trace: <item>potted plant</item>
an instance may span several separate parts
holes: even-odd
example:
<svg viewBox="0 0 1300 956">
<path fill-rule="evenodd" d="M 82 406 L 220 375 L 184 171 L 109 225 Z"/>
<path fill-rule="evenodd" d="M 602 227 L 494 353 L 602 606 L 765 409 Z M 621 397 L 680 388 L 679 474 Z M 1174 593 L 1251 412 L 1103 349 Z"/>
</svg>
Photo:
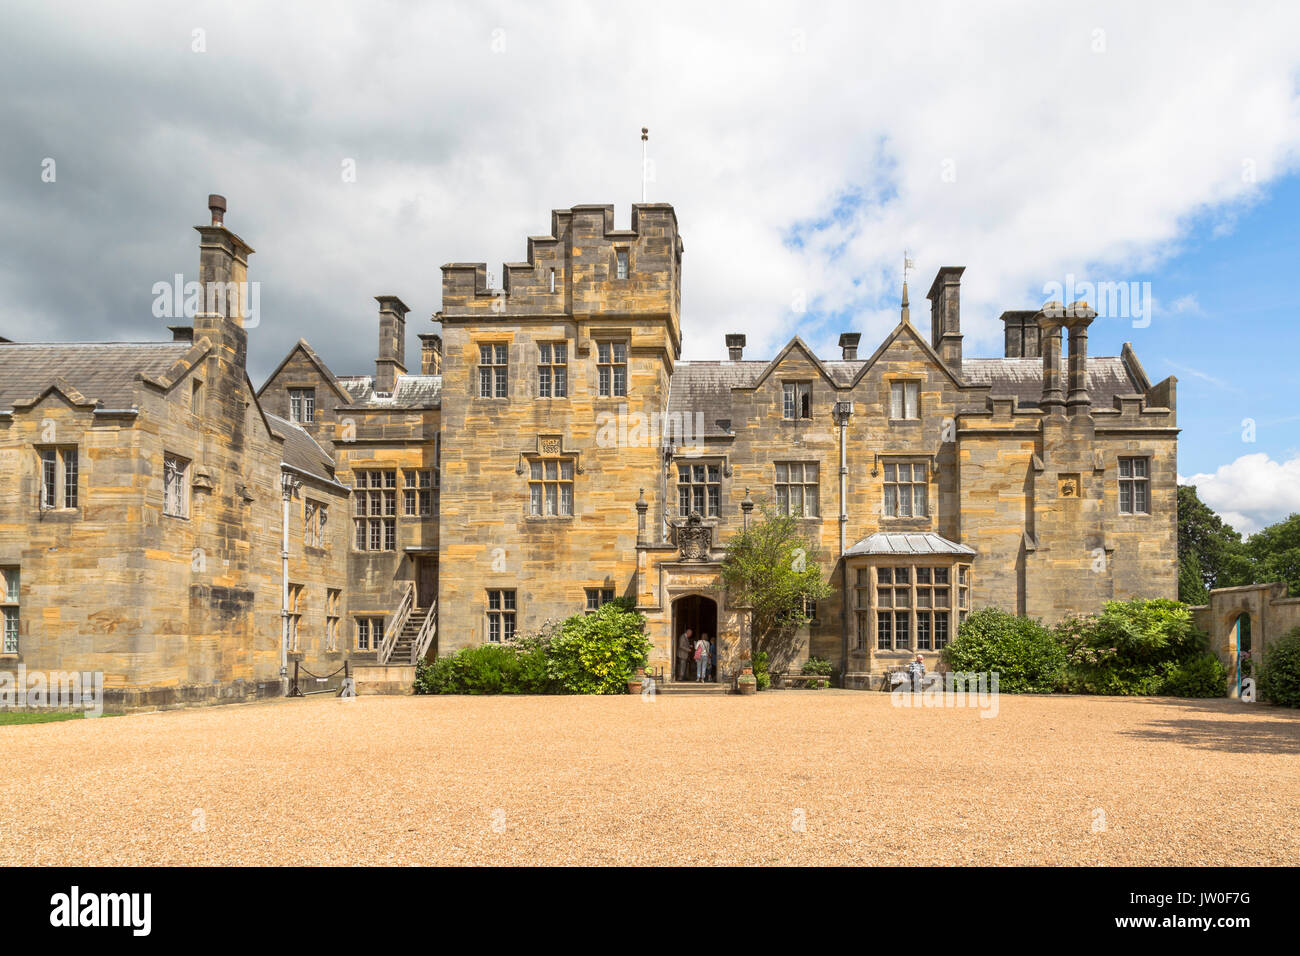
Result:
<svg viewBox="0 0 1300 956">
<path fill-rule="evenodd" d="M 757 679 L 752 675 L 751 668 L 746 667 L 743 672 L 737 679 L 737 692 L 742 695 L 751 695 L 757 692 Z"/>
<path fill-rule="evenodd" d="M 639 667 L 634 674 L 628 681 L 628 693 L 631 695 L 640 695 L 644 686 L 645 672 L 644 667 Z"/>
</svg>

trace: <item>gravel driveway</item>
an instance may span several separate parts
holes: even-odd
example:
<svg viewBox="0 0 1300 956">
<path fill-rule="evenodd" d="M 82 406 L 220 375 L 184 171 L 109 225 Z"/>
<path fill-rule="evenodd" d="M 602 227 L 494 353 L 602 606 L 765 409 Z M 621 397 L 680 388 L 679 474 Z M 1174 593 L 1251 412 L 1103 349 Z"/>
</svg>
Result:
<svg viewBox="0 0 1300 956">
<path fill-rule="evenodd" d="M 885 694 L 843 691 L 785 691 L 740 697 L 582 697 L 308 699 L 0 728 L 0 864 L 768 864 L 1300 864 L 1300 713 L 1257 704 L 1107 698 L 1003 696 L 993 719 L 974 709 L 896 709 Z"/>
</svg>

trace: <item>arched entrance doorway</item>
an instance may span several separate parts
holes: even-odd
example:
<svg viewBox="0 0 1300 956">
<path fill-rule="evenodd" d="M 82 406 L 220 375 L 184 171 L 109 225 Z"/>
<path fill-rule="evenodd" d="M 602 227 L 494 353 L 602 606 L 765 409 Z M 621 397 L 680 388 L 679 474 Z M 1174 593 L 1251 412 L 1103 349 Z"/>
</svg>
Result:
<svg viewBox="0 0 1300 956">
<path fill-rule="evenodd" d="M 717 622 L 718 608 L 715 600 L 699 594 L 681 596 L 673 601 L 672 608 L 673 663 L 675 680 L 695 680 L 695 663 L 688 657 L 685 662 L 678 656 L 678 648 L 685 630 L 690 629 L 692 643 L 703 634 L 713 643 L 714 650 L 709 676 L 709 681 L 717 681 L 716 661 L 718 641 Z"/>
</svg>

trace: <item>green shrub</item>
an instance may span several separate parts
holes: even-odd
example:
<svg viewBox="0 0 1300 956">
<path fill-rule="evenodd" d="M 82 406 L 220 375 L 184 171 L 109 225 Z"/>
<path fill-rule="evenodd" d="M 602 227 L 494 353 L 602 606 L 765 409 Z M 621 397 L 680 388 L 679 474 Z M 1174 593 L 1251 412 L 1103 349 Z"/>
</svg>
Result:
<svg viewBox="0 0 1300 956">
<path fill-rule="evenodd" d="M 816 657 L 811 657 L 802 665 L 802 673 L 805 675 L 819 675 L 829 677 L 833 674 L 834 669 L 832 663 L 828 660 Z"/>
<path fill-rule="evenodd" d="M 1296 627 L 1268 647 L 1256 679 L 1260 697 L 1273 703 L 1291 707 L 1300 707 L 1300 627 Z"/>
<path fill-rule="evenodd" d="M 575 615 L 567 619 L 545 643 L 548 678 L 561 693 L 606 694 L 627 693 L 627 681 L 639 667 L 645 666 L 651 646 L 644 633 L 645 620 L 642 615 L 618 602 L 609 602 L 593 613 Z"/>
<path fill-rule="evenodd" d="M 769 656 L 766 651 L 759 651 L 751 658 L 751 665 L 757 684 L 757 689 L 761 691 L 769 688 L 771 683 Z"/>
<path fill-rule="evenodd" d="M 942 650 L 941 659 L 947 669 L 958 672 L 999 674 L 999 691 L 1007 693 L 1050 693 L 1060 688 L 1064 677 L 1065 654 L 1052 632 L 1037 621 L 1021 617 L 996 608 L 987 608 L 971 613 L 961 626 L 955 640 Z"/>
<path fill-rule="evenodd" d="M 1159 693 L 1169 696 L 1191 698 L 1216 698 L 1226 696 L 1228 672 L 1216 655 L 1207 652 L 1181 662 L 1165 663 L 1165 679 Z"/>
<path fill-rule="evenodd" d="M 473 695 L 498 694 L 547 693 L 549 688 L 544 650 L 539 646 L 522 646 L 511 644 L 487 644 L 482 646 L 463 649 L 455 655 L 417 664 L 415 690 L 417 694 L 468 694 Z"/>
<path fill-rule="evenodd" d="M 1179 602 L 1165 599 L 1106 602 L 1100 614 L 1065 620 L 1058 625 L 1055 633 L 1067 655 L 1067 687 L 1074 692 L 1113 695 L 1161 695 L 1174 673 L 1179 673 L 1179 687 L 1199 673 L 1196 681 L 1203 682 L 1208 676 L 1207 664 L 1195 664 L 1195 659 L 1204 656 L 1208 649 L 1208 638 L 1193 626 L 1190 610 Z M 1193 668 L 1184 674 L 1183 667 Z"/>
</svg>

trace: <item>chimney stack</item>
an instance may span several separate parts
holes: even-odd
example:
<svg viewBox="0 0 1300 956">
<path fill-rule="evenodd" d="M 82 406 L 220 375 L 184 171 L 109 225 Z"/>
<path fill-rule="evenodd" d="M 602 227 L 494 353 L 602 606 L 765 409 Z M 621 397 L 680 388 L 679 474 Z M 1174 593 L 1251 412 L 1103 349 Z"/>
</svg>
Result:
<svg viewBox="0 0 1300 956">
<path fill-rule="evenodd" d="M 857 360 L 857 350 L 860 339 L 860 333 L 847 332 L 840 335 L 838 344 L 842 350 L 842 358 L 845 360 Z"/>
<path fill-rule="evenodd" d="M 379 320 L 379 346 L 374 387 L 376 392 L 393 393 L 398 374 L 405 374 L 405 316 L 410 309 L 395 295 L 376 296 L 380 307 Z"/>
<path fill-rule="evenodd" d="M 250 317 L 256 314 L 257 288 L 249 285 L 247 278 L 248 257 L 255 251 L 224 226 L 225 198 L 212 193 L 208 198 L 212 224 L 194 227 L 201 234 L 199 280 L 203 292 L 200 308 L 203 321 L 195 322 L 207 334 L 218 319 L 226 319 L 243 328 L 246 313 Z"/>
<path fill-rule="evenodd" d="M 746 337 L 744 334 L 732 333 L 725 336 L 730 361 L 737 362 L 742 361 L 743 351 L 746 344 Z"/>
<path fill-rule="evenodd" d="M 960 280 L 965 267 L 949 267 L 940 268 L 927 296 L 931 304 L 931 345 L 949 368 L 960 375 L 962 362 L 962 338 L 960 322 Z"/>
<path fill-rule="evenodd" d="M 1035 317 L 1037 313 L 1033 311 L 1005 311 L 1000 318 L 1004 322 L 1005 342 L 1004 356 L 1008 358 L 1041 358 L 1039 328 Z"/>
<path fill-rule="evenodd" d="M 1091 415 L 1091 400 L 1087 382 L 1087 331 L 1097 313 L 1084 301 L 1077 301 L 1067 307 L 1065 321 L 1069 336 L 1068 394 L 1066 402 L 1067 412 L 1071 416 Z"/>
<path fill-rule="evenodd" d="M 421 375 L 442 375 L 442 336 L 435 333 L 423 333 L 418 336 L 421 341 Z"/>
<path fill-rule="evenodd" d="M 1059 417 L 1064 415 L 1065 399 L 1061 373 L 1063 309 L 1061 302 L 1052 301 L 1045 304 L 1035 317 L 1039 330 L 1039 336 L 1042 358 L 1042 390 L 1039 407 L 1048 417 Z"/>
</svg>

